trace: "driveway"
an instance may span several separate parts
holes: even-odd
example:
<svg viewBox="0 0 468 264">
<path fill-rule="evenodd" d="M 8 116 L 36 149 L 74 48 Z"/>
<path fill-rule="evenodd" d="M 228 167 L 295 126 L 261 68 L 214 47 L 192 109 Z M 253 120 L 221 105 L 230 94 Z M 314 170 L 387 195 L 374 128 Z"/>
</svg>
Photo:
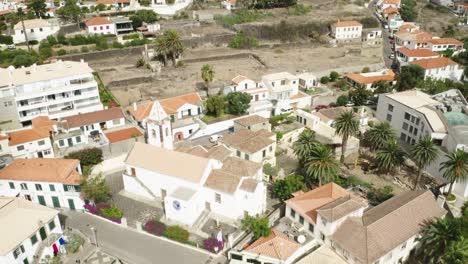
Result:
<svg viewBox="0 0 468 264">
<path fill-rule="evenodd" d="M 131 264 L 152 264 L 156 263 L 192 264 L 223 263 L 214 259 L 208 254 L 183 246 L 125 228 L 121 227 L 87 214 L 76 212 L 65 212 L 66 218 L 64 222 L 65 228 L 70 227 L 79 230 L 89 237 L 93 241 L 91 226 L 97 229 L 97 238 L 99 247 L 104 251 L 122 260 Z"/>
</svg>

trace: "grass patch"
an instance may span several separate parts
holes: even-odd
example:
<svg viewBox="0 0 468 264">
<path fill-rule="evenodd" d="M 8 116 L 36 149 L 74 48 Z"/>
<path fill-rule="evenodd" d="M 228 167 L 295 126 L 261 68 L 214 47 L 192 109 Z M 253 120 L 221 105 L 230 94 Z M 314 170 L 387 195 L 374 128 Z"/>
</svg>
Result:
<svg viewBox="0 0 468 264">
<path fill-rule="evenodd" d="M 238 24 L 253 22 L 272 15 L 271 13 L 267 13 L 255 10 L 240 9 L 228 15 L 222 16 L 215 16 L 215 20 L 222 24 L 224 27 L 231 28 L 235 25 Z"/>
<path fill-rule="evenodd" d="M 313 95 L 321 93 L 323 91 L 319 88 L 314 88 L 316 89 L 308 89 L 304 92 L 309 95 Z"/>
<path fill-rule="evenodd" d="M 104 84 L 103 84 L 101 79 L 97 72 L 93 73 L 93 74 L 98 84 L 100 99 L 104 106 L 111 107 L 115 107 L 120 106 L 119 102 L 117 100 L 107 88 L 105 88 Z"/>
<path fill-rule="evenodd" d="M 293 6 L 288 8 L 288 15 L 291 16 L 300 16 L 308 14 L 312 9 L 312 7 L 307 5 L 299 4 L 297 4 Z"/>
<path fill-rule="evenodd" d="M 210 115 L 206 115 L 202 118 L 200 119 L 204 122 L 208 124 L 210 124 L 226 120 L 231 119 L 238 116 L 228 114 L 223 114 L 219 116 L 218 117 Z"/>
</svg>

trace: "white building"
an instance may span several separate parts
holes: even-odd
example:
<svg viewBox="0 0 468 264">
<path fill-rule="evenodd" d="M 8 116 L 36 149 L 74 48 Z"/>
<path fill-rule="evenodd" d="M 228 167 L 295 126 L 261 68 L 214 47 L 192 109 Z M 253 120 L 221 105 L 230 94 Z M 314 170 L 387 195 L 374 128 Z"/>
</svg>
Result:
<svg viewBox="0 0 468 264">
<path fill-rule="evenodd" d="M 236 7 L 236 0 L 225 0 L 223 1 L 222 2 L 222 7 L 223 5 L 225 9 L 229 11 L 234 10 Z"/>
<path fill-rule="evenodd" d="M 320 87 L 320 82 L 318 77 L 313 74 L 309 72 L 305 72 L 298 75 L 297 76 L 299 79 L 299 88 L 306 90 L 312 90 L 315 88 Z"/>
<path fill-rule="evenodd" d="M 329 243 L 330 237 L 348 216 L 361 216 L 367 205 L 353 196 L 347 191 L 340 186 L 332 182 L 305 193 L 301 191 L 293 194 L 294 197 L 286 201 L 286 207 L 285 216 L 302 225 L 304 229 L 322 241 L 322 243 Z"/>
<path fill-rule="evenodd" d="M 128 112 L 139 125 L 147 130 L 148 140 L 150 144 L 161 146 L 161 141 L 165 147 L 171 149 L 174 142 L 180 141 L 188 138 L 200 128 L 200 124 L 195 121 L 203 112 L 203 105 L 202 100 L 198 93 L 191 93 L 156 101 L 148 101 L 137 104 L 136 102 L 131 106 L 127 108 Z"/>
<path fill-rule="evenodd" d="M 23 197 L 27 200 L 46 206 L 57 208 L 82 209 L 84 202 L 80 196 L 80 183 L 83 178 L 81 175 L 81 170 L 79 160 L 65 159 L 46 159 L 35 158 L 31 159 L 16 159 L 9 165 L 0 171 L 0 196 L 15 197 Z"/>
<path fill-rule="evenodd" d="M 435 58 L 423 59 L 410 62 L 409 64 L 413 65 L 417 65 L 421 66 L 424 70 L 424 78 L 429 78 L 437 80 L 442 80 L 449 79 L 457 81 L 461 80 L 463 75 L 463 69 L 457 63 L 450 59 L 445 57 L 441 57 L 439 58 Z"/>
<path fill-rule="evenodd" d="M 250 94 L 252 98 L 251 104 L 262 100 L 268 100 L 268 90 L 262 83 L 258 83 L 252 80 L 247 77 L 242 75 L 239 75 L 231 80 L 231 84 L 225 88 L 224 94 L 228 94 L 232 92 L 244 92 Z"/>
<path fill-rule="evenodd" d="M 352 41 L 361 40 L 362 32 L 363 25 L 360 23 L 356 21 L 340 21 L 331 25 L 331 36 L 338 41 Z"/>
<path fill-rule="evenodd" d="M 68 116 L 83 113 L 91 112 L 104 109 L 100 100 L 98 86 L 94 78 L 92 69 L 85 62 L 61 61 L 49 64 L 37 65 L 33 65 L 29 67 L 15 68 L 11 66 L 6 69 L 0 69 L 0 112 L 2 112 L 2 120 L 6 121 L 0 127 L 11 129 L 30 126 L 34 117 L 41 116 L 47 116 L 51 119 L 57 119 Z"/>
<path fill-rule="evenodd" d="M 375 89 L 374 85 L 378 82 L 383 81 L 388 83 L 392 85 L 396 83 L 395 73 L 390 69 L 386 69 L 374 72 L 360 73 L 349 73 L 344 75 L 345 79 L 354 87 L 363 87 L 371 90 Z"/>
<path fill-rule="evenodd" d="M 426 39 L 421 39 L 409 40 L 407 44 L 405 46 L 410 49 L 419 49 L 417 48 L 429 49 L 435 52 L 440 52 L 448 50 L 452 50 L 457 53 L 464 50 L 463 47 L 463 42 L 453 38 L 440 38 L 432 37 L 434 38 Z"/>
<path fill-rule="evenodd" d="M 60 28 L 59 24 L 54 20 L 34 19 L 32 20 L 24 20 L 24 24 L 28 41 L 34 41 L 32 40 L 40 41 L 47 38 L 47 36 L 56 34 Z M 23 27 L 21 22 L 15 24 L 14 29 L 15 32 L 13 36 L 13 43 L 21 43 L 26 42 Z"/>
<path fill-rule="evenodd" d="M 371 28 L 369 29 L 363 29 L 362 34 L 362 42 L 369 45 L 380 45 L 382 42 L 382 30 L 379 28 Z"/>
<path fill-rule="evenodd" d="M 387 8 L 391 7 L 399 9 L 401 5 L 401 1 L 399 0 L 378 0 L 376 6 L 381 10 L 383 10 Z"/>
<path fill-rule="evenodd" d="M 406 47 L 402 47 L 396 50 L 396 57 L 399 63 L 400 67 L 408 65 L 408 63 L 412 62 L 412 61 L 424 59 L 437 58 L 441 57 L 441 55 L 429 49 L 409 49 Z"/>
<path fill-rule="evenodd" d="M 0 149 L 0 153 L 5 154 L 11 154 L 15 158 L 54 158 L 54 152 L 51 139 L 52 134 L 49 128 L 45 127 L 38 127 L 40 128 L 35 128 L 20 130 L 14 132 L 10 132 L 4 136 L 0 136 L 0 145 L 2 146 Z"/>
<path fill-rule="evenodd" d="M 116 28 L 114 22 L 112 21 L 110 17 L 95 17 L 86 21 L 85 26 L 86 24 L 86 29 L 87 33 L 92 34 L 116 34 Z"/>
<path fill-rule="evenodd" d="M 53 249 L 47 242 L 57 245 L 58 241 L 62 234 L 61 224 L 58 215 L 59 211 L 36 204 L 20 198 L 12 198 L 0 197 L 0 233 L 3 237 L 0 241 L 0 263 L 5 264 L 15 264 L 34 263 L 35 259 L 40 259 L 47 255 L 53 255 Z"/>
<path fill-rule="evenodd" d="M 349 217 L 339 226 L 331 237 L 332 247 L 336 253 L 340 255 L 350 264 L 371 264 L 380 263 L 391 264 L 404 263 L 412 253 L 418 249 L 418 238 L 422 225 L 427 221 L 439 217 L 443 217 L 447 211 L 439 206 L 434 196 L 430 190 L 420 190 L 407 192 L 396 196 L 366 211 L 360 216 Z"/>
<path fill-rule="evenodd" d="M 125 161 L 126 169 L 123 176 L 125 191 L 156 201 L 162 200 L 165 206 L 165 215 L 167 219 L 188 226 L 194 225 L 203 214 L 210 214 L 232 220 L 243 218 L 245 214 L 253 215 L 262 214 L 266 208 L 266 187 L 262 180 L 262 168 L 260 164 L 231 157 L 230 151 L 221 146 L 215 151 L 206 150 L 202 147 L 195 147 L 184 152 L 168 150 L 163 148 L 137 142 Z"/>
</svg>

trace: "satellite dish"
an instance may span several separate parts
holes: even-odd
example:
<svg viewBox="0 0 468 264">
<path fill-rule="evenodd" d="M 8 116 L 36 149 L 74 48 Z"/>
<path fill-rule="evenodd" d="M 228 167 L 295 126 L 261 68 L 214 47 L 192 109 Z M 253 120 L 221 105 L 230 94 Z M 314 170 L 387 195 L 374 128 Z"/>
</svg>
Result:
<svg viewBox="0 0 468 264">
<path fill-rule="evenodd" d="M 301 244 L 303 244 L 306 240 L 305 236 L 303 235 L 299 235 L 297 238 L 297 242 Z"/>
</svg>

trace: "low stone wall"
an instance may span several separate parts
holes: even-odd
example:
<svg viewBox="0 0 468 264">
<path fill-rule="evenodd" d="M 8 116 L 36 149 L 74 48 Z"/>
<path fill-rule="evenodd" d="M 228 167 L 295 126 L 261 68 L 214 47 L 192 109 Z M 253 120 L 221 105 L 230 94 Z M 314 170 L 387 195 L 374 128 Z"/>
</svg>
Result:
<svg viewBox="0 0 468 264">
<path fill-rule="evenodd" d="M 107 145 L 101 148 L 103 151 L 103 158 L 106 159 L 112 158 L 120 155 L 126 153 L 130 152 L 135 142 L 138 142 L 145 143 L 144 135 L 139 137 L 133 138 L 126 140 Z"/>
<path fill-rule="evenodd" d="M 140 55 L 144 49 L 144 46 L 140 46 L 136 47 L 131 47 L 119 49 L 112 49 L 101 51 L 96 51 L 84 53 L 71 54 L 62 56 L 56 57 L 58 59 L 74 61 L 80 61 L 82 58 L 86 62 L 94 61 L 103 59 L 107 59 L 110 57 L 116 57 L 132 55 Z"/>
</svg>

